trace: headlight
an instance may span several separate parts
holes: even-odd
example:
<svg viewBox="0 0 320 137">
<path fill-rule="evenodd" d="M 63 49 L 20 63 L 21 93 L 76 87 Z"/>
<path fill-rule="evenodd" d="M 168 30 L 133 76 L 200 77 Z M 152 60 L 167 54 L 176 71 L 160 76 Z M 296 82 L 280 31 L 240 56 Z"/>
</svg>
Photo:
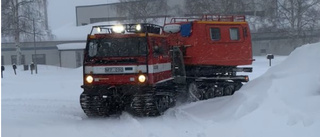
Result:
<svg viewBox="0 0 320 137">
<path fill-rule="evenodd" d="M 140 76 L 139 74 L 138 80 L 139 82 L 144 83 L 146 80 L 146 76 L 142 74 Z"/>
<path fill-rule="evenodd" d="M 90 84 L 91 83 L 93 82 L 93 77 L 90 75 L 85 78 L 86 82 Z"/>
<path fill-rule="evenodd" d="M 120 25 L 116 25 L 112 27 L 112 31 L 116 33 L 120 33 L 124 32 L 125 29 L 124 26 Z"/>
<path fill-rule="evenodd" d="M 141 25 L 139 24 L 137 25 L 136 26 L 136 31 L 141 31 Z"/>
</svg>

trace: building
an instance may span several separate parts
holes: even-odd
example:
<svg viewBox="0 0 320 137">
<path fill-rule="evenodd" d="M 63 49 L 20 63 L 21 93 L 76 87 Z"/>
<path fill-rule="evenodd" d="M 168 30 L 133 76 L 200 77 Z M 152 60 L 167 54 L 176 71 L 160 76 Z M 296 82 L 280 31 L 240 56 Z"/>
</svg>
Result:
<svg viewBox="0 0 320 137">
<path fill-rule="evenodd" d="M 21 48 L 22 56 L 21 65 L 28 65 L 32 62 L 38 64 L 58 66 L 63 67 L 74 68 L 82 66 L 83 58 L 83 50 L 85 46 L 85 41 L 47 41 L 43 42 L 39 42 L 35 43 L 31 42 L 25 42 L 21 43 Z M 17 63 L 17 59 L 16 50 L 13 43 L 1 43 L 1 61 L 2 65 L 12 65 Z"/>
<path fill-rule="evenodd" d="M 168 16 L 170 11 L 168 4 L 173 4 L 178 2 L 176 1 L 185 1 L 183 0 L 138 0 L 136 1 L 122 2 L 106 4 L 93 5 L 77 6 L 76 9 L 76 22 L 77 26 L 85 25 L 100 22 L 113 21 L 136 20 L 148 18 L 158 18 Z M 143 12 L 140 11 L 145 11 Z"/>
<path fill-rule="evenodd" d="M 82 43 L 73 43 L 61 44 L 57 45 L 57 47 L 59 51 L 59 59 L 60 67 L 75 68 L 82 66 L 83 62 L 83 50 L 85 49 L 86 43 L 84 42 Z"/>
<path fill-rule="evenodd" d="M 212 5 L 205 5 L 208 3 L 204 2 L 191 0 L 138 0 L 134 1 L 122 2 L 106 4 L 92 5 L 76 6 L 76 22 L 77 26 L 85 25 L 99 22 L 112 21 L 136 20 L 141 21 L 146 21 L 143 19 L 150 18 L 161 18 L 175 16 L 190 16 L 206 14 L 223 14 L 222 12 L 225 12 L 226 9 L 221 9 L 222 5 L 220 4 L 225 4 L 223 0 L 219 1 L 212 1 L 208 2 Z M 233 2 L 233 8 L 235 10 L 225 14 L 234 14 L 262 16 L 264 13 L 265 8 L 259 2 L 262 0 L 251 0 L 249 1 L 240 1 L 244 3 L 237 2 L 239 3 Z M 208 7 L 205 10 L 204 7 Z"/>
<path fill-rule="evenodd" d="M 130 19 L 156 18 L 174 15 L 179 15 L 184 16 L 184 14 L 179 14 L 179 12 L 183 13 L 184 7 L 186 6 L 185 2 L 186 0 L 149 0 L 151 3 L 147 4 L 147 6 L 138 5 L 142 3 L 135 2 L 119 3 L 95 5 L 81 6 L 76 6 L 76 22 L 78 26 L 105 21 L 125 20 Z M 33 42 L 21 42 L 22 64 L 28 65 L 32 62 L 39 64 L 53 65 L 56 66 L 74 68 L 82 66 L 83 56 L 83 51 L 86 40 L 70 40 L 68 41 L 44 41 L 35 43 Z M 320 30 L 315 30 L 309 33 L 304 37 L 294 38 L 285 35 L 285 33 L 280 33 L 276 32 L 267 34 L 268 33 L 252 33 L 253 53 L 254 56 L 261 55 L 271 54 L 280 55 L 288 55 L 297 47 L 305 43 L 305 38 L 309 42 L 316 42 L 320 41 L 319 37 L 320 35 Z M 1 61 L 2 65 L 10 65 L 17 62 L 16 49 L 14 43 L 8 42 L 4 43 L 1 43 Z M 138 14 L 135 17 L 134 12 L 128 13 L 127 11 L 135 11 L 130 9 L 131 8 L 148 8 L 148 4 L 151 9 L 153 5 L 157 7 L 157 4 L 151 4 L 154 2 L 160 2 L 167 2 L 161 8 L 167 8 L 167 10 L 159 10 L 163 12 Z M 124 10 L 124 13 L 122 9 L 129 9 L 131 10 Z M 157 8 L 155 11 L 159 11 Z M 165 7 L 166 5 L 170 7 Z"/>
<path fill-rule="evenodd" d="M 58 66 L 63 67 L 74 68 L 82 66 L 83 60 L 83 50 L 85 46 L 86 41 L 73 41 L 55 41 L 37 42 L 35 46 L 33 42 L 23 42 L 21 47 L 22 55 L 22 64 L 28 65 L 32 62 L 39 64 Z M 287 36 L 283 33 L 252 33 L 253 55 L 256 56 L 263 56 L 267 54 L 284 55 L 288 55 L 296 48 L 304 44 L 305 44 L 305 37 L 310 42 L 320 42 L 320 30 L 313 32 L 304 37 L 296 38 L 292 38 Z M 17 62 L 16 51 L 13 43 L 1 43 L 1 61 L 2 65 L 10 65 Z"/>
</svg>

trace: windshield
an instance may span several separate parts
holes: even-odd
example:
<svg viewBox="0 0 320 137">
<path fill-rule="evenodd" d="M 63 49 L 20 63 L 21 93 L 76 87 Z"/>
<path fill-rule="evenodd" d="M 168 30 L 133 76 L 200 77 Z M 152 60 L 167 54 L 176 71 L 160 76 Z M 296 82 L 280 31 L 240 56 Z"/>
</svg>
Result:
<svg viewBox="0 0 320 137">
<path fill-rule="evenodd" d="M 110 39 L 94 40 L 90 41 L 88 47 L 88 52 L 90 57 L 114 57 L 133 56 L 145 56 L 147 53 L 146 44 L 147 46 L 146 39 L 144 38 L 117 38 L 115 39 Z"/>
</svg>

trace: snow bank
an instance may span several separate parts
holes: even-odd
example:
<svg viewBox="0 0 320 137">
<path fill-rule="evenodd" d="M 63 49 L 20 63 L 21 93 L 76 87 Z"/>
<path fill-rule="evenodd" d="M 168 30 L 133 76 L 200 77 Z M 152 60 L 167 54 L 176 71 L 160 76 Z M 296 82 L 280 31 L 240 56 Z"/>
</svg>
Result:
<svg viewBox="0 0 320 137">
<path fill-rule="evenodd" d="M 233 128 L 237 127 L 242 130 L 240 135 L 236 136 L 263 136 L 267 137 L 274 136 L 302 136 L 315 137 L 320 135 L 320 107 L 320 75 L 319 71 L 320 65 L 320 43 L 315 43 L 302 46 L 294 51 L 281 63 L 271 68 L 263 75 L 251 81 L 245 85 L 237 92 L 233 96 L 199 102 L 184 106 L 178 108 L 179 112 L 184 112 L 180 115 L 184 115 L 186 114 L 197 119 L 211 123 L 223 123 L 228 122 L 233 124 L 229 125 Z"/>
<path fill-rule="evenodd" d="M 319 71 L 320 67 L 320 42 L 315 44 L 309 44 L 298 48 L 289 55 L 288 58 L 281 63 L 269 69 L 265 74 L 258 78 L 250 82 L 243 87 L 239 93 L 251 98 L 249 102 L 251 104 L 260 104 L 265 103 L 272 107 L 272 111 L 276 113 L 284 113 L 289 115 L 288 123 L 292 124 L 296 124 L 298 122 L 303 122 L 303 124 L 312 124 L 308 122 L 313 122 L 314 117 L 320 116 L 320 75 Z"/>
<path fill-rule="evenodd" d="M 85 49 L 86 43 L 68 43 L 64 44 L 61 44 L 57 45 L 58 50 L 63 50 L 78 49 Z"/>
</svg>

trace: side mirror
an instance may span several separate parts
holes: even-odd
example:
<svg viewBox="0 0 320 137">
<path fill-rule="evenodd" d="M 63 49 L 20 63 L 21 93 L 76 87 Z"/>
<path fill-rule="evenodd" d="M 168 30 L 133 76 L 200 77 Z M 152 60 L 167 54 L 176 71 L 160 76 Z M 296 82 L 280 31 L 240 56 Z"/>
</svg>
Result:
<svg viewBox="0 0 320 137">
<path fill-rule="evenodd" d="M 159 46 L 154 46 L 153 48 L 153 52 L 159 54 L 160 53 L 160 49 Z"/>
</svg>

